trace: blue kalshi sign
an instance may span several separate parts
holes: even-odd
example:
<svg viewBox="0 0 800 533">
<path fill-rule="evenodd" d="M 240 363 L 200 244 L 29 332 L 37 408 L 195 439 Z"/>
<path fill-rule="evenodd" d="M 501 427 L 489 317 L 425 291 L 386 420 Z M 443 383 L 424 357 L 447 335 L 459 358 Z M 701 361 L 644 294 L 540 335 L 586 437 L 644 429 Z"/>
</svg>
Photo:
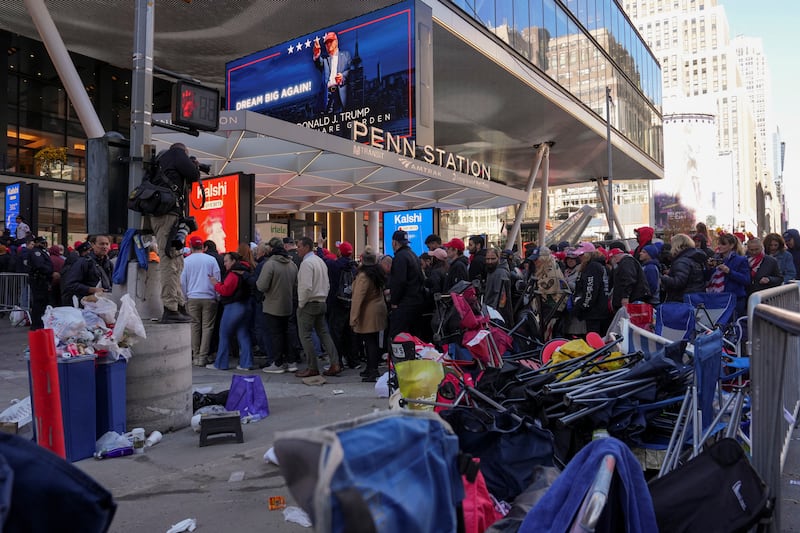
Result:
<svg viewBox="0 0 800 533">
<path fill-rule="evenodd" d="M 403 230 L 408 233 L 409 241 L 409 246 L 418 256 L 427 251 L 427 247 L 424 243 L 425 238 L 434 232 L 434 208 L 425 209 L 393 212 L 384 212 L 383 217 L 384 245 L 386 255 L 394 255 L 392 248 L 392 235 L 397 230 Z"/>
</svg>

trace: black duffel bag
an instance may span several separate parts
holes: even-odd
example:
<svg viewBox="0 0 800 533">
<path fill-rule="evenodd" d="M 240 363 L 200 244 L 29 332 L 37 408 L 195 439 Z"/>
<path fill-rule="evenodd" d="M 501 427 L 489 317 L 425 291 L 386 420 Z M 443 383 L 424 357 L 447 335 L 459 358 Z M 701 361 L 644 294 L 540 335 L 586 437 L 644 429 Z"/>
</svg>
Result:
<svg viewBox="0 0 800 533">
<path fill-rule="evenodd" d="M 179 197 L 172 188 L 156 184 L 149 180 L 143 180 L 139 186 L 129 194 L 127 205 L 128 209 L 150 216 L 162 216 L 171 212 L 180 211 Z"/>
</svg>

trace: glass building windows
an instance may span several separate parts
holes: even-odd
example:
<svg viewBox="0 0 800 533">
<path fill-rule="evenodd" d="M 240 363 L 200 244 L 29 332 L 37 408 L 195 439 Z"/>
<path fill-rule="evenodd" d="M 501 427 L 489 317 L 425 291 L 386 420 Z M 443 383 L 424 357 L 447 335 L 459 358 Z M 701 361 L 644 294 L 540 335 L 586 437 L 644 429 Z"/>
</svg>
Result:
<svg viewBox="0 0 800 533">
<path fill-rule="evenodd" d="M 611 118 L 612 125 L 657 161 L 663 161 L 660 147 L 661 129 L 662 72 L 658 63 L 615 0 L 454 0 L 454 4 L 458 6 L 599 115 L 605 120 L 605 87 L 610 86 L 615 97 L 615 108 Z M 678 29 L 674 20 L 671 26 L 673 37 Z M 663 30 L 665 37 L 669 35 L 666 23 Z"/>
</svg>

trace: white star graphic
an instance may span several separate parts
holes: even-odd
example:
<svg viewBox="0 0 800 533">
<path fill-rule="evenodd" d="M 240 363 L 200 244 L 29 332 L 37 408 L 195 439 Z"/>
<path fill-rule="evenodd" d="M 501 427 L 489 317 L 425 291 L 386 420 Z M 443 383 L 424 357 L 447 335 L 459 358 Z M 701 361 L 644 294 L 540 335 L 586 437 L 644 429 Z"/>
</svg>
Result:
<svg viewBox="0 0 800 533">
<path fill-rule="evenodd" d="M 299 52 L 302 49 L 303 45 L 303 43 L 302 42 L 298 42 L 296 46 L 296 48 Z"/>
<path fill-rule="evenodd" d="M 309 39 L 307 39 L 305 43 L 305 48 L 307 48 L 311 47 L 312 41 Z"/>
<path fill-rule="evenodd" d="M 288 49 L 288 53 L 291 54 L 292 54 L 294 50 L 294 46 L 290 45 Z"/>
</svg>

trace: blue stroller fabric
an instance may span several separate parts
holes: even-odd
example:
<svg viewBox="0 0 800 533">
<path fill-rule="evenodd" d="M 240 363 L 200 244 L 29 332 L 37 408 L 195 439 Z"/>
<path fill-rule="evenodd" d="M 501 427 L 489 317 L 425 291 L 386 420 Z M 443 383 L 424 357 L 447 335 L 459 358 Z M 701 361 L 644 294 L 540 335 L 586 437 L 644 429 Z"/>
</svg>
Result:
<svg viewBox="0 0 800 533">
<path fill-rule="evenodd" d="M 658 531 L 652 500 L 640 465 L 628 447 L 619 440 L 612 438 L 604 438 L 592 442 L 585 447 L 570 461 L 565 469 L 533 509 L 528 513 L 519 530 L 520 533 L 562 533 L 569 530 L 587 492 L 590 488 L 604 456 L 610 454 L 616 458 L 615 478 L 621 482 L 616 485 L 616 494 L 620 499 L 620 511 L 623 515 L 622 520 L 628 533 L 650 533 Z"/>
<path fill-rule="evenodd" d="M 458 440 L 449 427 L 435 413 L 419 411 L 382 411 L 348 421 L 316 428 L 277 433 L 274 448 L 280 464 L 280 469 L 295 500 L 311 516 L 316 532 L 353 533 L 449 532 L 457 529 L 456 508 L 464 497 L 464 488 L 458 466 Z"/>
<path fill-rule="evenodd" d="M 108 491 L 79 469 L 47 450 L 26 439 L 0 432 L 0 454 L 13 471 L 13 475 L 0 482 L 0 509 L 6 502 L 6 483 L 11 479 L 10 505 L 5 522 L 0 521 L 0 529 L 5 533 L 39 533 L 49 532 L 70 533 L 101 533 L 108 531 L 116 510 L 116 504 Z"/>
</svg>

